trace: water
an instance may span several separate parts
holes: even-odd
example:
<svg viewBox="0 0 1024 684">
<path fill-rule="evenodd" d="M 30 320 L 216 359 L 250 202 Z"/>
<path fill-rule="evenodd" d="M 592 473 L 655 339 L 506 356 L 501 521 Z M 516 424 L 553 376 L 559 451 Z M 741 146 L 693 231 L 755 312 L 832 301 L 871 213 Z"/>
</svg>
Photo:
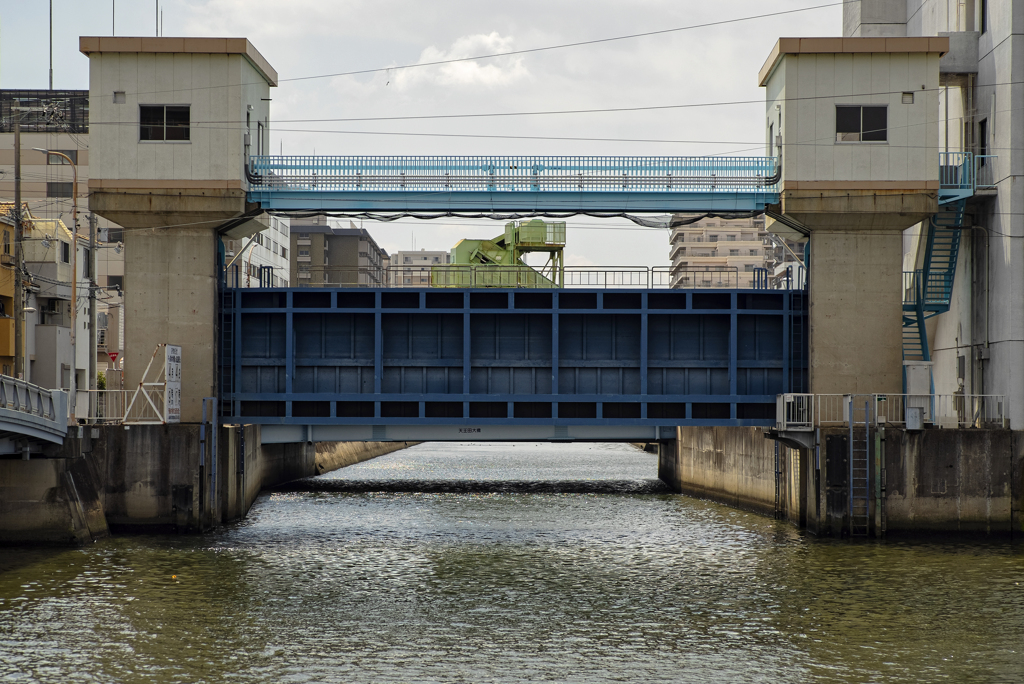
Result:
<svg viewBox="0 0 1024 684">
<path fill-rule="evenodd" d="M 655 478 L 656 458 L 623 445 L 425 444 L 261 497 L 245 522 L 206 536 L 118 537 L 78 550 L 0 549 L 0 680 L 19 682 L 592 682 L 1021 681 L 1024 676 L 1024 556 L 1006 543 L 849 543 L 809 539 L 787 525 L 709 503 L 668 494 Z"/>
</svg>

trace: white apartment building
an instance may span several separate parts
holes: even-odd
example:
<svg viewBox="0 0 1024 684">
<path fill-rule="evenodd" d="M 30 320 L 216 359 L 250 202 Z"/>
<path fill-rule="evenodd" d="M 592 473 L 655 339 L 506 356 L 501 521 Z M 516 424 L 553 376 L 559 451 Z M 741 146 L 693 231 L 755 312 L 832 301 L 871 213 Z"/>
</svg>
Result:
<svg viewBox="0 0 1024 684">
<path fill-rule="evenodd" d="M 266 215 L 257 219 L 262 223 L 267 223 L 268 227 L 251 238 L 229 240 L 224 240 L 225 248 L 225 264 L 232 264 L 228 269 L 227 282 L 232 287 L 285 287 L 289 286 L 290 268 L 290 219 Z"/>
<path fill-rule="evenodd" d="M 446 251 L 430 250 L 422 249 L 418 251 L 398 251 L 391 255 L 389 276 L 391 284 L 398 286 L 418 286 L 429 287 L 431 283 L 431 267 L 439 265 L 445 265 L 451 263 L 451 254 Z"/>
<path fill-rule="evenodd" d="M 776 260 L 780 260 L 777 247 L 770 241 L 764 229 L 764 218 L 741 219 L 705 218 L 688 225 L 678 226 L 670 234 L 671 286 L 676 288 L 709 287 L 749 288 L 754 286 L 755 276 L 759 270 L 764 278 L 765 269 L 773 270 Z"/>
</svg>

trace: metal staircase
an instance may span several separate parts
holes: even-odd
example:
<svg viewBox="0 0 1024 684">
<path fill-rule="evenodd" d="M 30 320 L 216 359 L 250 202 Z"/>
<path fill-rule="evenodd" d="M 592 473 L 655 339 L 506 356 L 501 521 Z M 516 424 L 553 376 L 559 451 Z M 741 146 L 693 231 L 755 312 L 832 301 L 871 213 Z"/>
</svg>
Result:
<svg viewBox="0 0 1024 684">
<path fill-rule="evenodd" d="M 929 318 L 949 310 L 962 231 L 966 200 L 959 199 L 943 206 L 929 221 L 926 237 L 924 263 L 921 269 L 904 273 L 903 324 L 903 359 L 929 361 L 930 357 L 925 321 Z"/>
</svg>

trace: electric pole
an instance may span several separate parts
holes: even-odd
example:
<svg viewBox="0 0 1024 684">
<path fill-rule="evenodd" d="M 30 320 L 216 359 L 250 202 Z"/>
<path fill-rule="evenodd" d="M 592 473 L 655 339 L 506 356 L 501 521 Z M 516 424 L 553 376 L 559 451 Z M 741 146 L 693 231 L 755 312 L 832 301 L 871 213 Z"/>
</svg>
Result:
<svg viewBox="0 0 1024 684">
<path fill-rule="evenodd" d="M 49 17 L 50 21 L 49 42 L 49 89 L 53 91 L 53 0 L 50 0 L 49 7 L 50 16 Z"/>
<path fill-rule="evenodd" d="M 15 377 L 25 379 L 23 344 L 24 330 L 23 332 L 24 299 L 21 269 L 23 228 L 22 223 L 21 176 L 21 139 L 20 128 L 21 112 L 16 110 L 13 114 L 14 132 L 15 200 L 14 214 L 15 224 L 14 249 L 14 267 L 13 271 L 14 281 L 13 313 L 15 333 L 14 352 L 15 361 L 14 366 Z"/>
<path fill-rule="evenodd" d="M 97 388 L 97 332 L 96 328 L 97 322 L 96 299 L 96 234 L 97 220 L 95 215 L 91 211 L 89 215 L 90 237 L 90 251 L 88 264 L 89 270 L 89 347 L 90 353 L 88 369 L 89 375 L 89 415 L 90 422 L 95 422 L 96 411 L 98 403 Z"/>
</svg>

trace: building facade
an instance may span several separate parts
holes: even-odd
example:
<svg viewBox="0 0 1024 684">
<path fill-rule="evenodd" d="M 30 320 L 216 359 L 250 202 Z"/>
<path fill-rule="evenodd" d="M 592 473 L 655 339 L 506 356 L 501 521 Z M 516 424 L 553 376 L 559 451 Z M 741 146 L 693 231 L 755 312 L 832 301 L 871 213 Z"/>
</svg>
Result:
<svg viewBox="0 0 1024 684">
<path fill-rule="evenodd" d="M 262 223 L 266 223 L 268 227 L 250 238 L 224 239 L 226 265 L 230 264 L 227 275 L 227 283 L 233 287 L 287 287 L 290 283 L 290 219 L 265 215 L 257 219 Z"/>
<path fill-rule="evenodd" d="M 764 217 L 738 219 L 704 218 L 687 225 L 676 226 L 670 235 L 671 287 L 678 288 L 701 287 L 782 287 L 787 285 L 787 278 L 800 277 L 798 272 L 802 265 L 799 257 L 802 247 L 795 241 L 766 233 Z"/>
<path fill-rule="evenodd" d="M 966 204 L 963 225 L 970 228 L 961 233 L 949 310 L 926 321 L 935 393 L 943 394 L 962 393 L 1005 396 L 1012 429 L 1024 429 L 1024 311 L 1021 295 L 1024 290 L 1024 124 L 1024 110 L 1015 104 L 1024 101 L 1024 34 L 1019 30 L 1024 20 L 1024 5 L 1016 0 L 861 0 L 844 6 L 843 36 L 877 36 L 881 37 L 948 36 L 949 52 L 941 57 L 937 115 L 939 152 L 974 152 L 978 191 Z M 904 233 L 904 272 L 920 268 L 928 250 L 928 224 L 921 224 Z"/>
<path fill-rule="evenodd" d="M 336 287 L 357 285 L 374 287 L 385 285 L 389 257 L 386 251 L 379 247 L 367 230 L 357 227 L 350 221 L 319 216 L 308 219 L 294 220 L 291 227 L 290 285 L 294 287 Z"/>
<path fill-rule="evenodd" d="M 389 284 L 396 286 L 427 287 L 431 286 L 431 270 L 432 266 L 451 264 L 451 254 L 446 251 L 429 250 L 422 249 L 418 251 L 397 251 L 390 257 Z"/>
</svg>

